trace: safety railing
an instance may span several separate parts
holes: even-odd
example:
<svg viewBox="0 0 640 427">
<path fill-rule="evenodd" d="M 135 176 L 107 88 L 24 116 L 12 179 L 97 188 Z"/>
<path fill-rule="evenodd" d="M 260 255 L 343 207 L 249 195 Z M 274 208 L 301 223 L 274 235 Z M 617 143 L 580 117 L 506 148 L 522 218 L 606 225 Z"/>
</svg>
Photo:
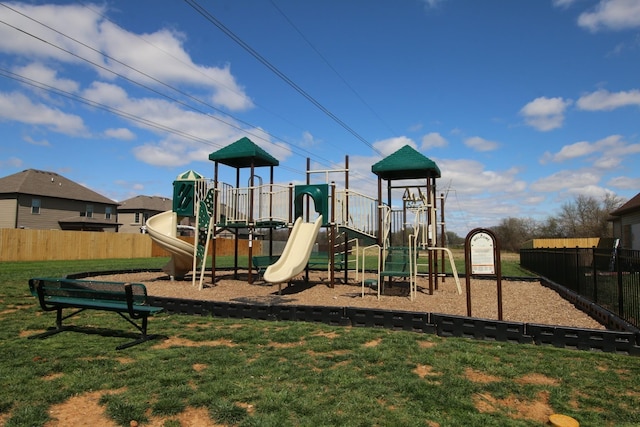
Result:
<svg viewBox="0 0 640 427">
<path fill-rule="evenodd" d="M 521 266 L 573 291 L 590 301 L 608 310 L 636 327 L 640 327 L 640 251 L 619 248 L 615 250 L 599 248 L 549 248 L 521 249 L 520 254 L 520 260 Z"/>
</svg>

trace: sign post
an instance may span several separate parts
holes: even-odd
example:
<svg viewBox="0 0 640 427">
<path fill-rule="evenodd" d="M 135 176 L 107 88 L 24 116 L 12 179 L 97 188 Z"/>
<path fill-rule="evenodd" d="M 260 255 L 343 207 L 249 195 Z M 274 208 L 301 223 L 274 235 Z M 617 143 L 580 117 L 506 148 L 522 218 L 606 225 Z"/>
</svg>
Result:
<svg viewBox="0 0 640 427">
<path fill-rule="evenodd" d="M 467 301 L 467 316 L 471 317 L 471 291 L 470 280 L 472 275 L 488 275 L 497 277 L 498 320 L 503 320 L 501 273 L 500 250 L 498 241 L 494 233 L 487 229 L 477 228 L 469 232 L 465 240 L 465 270 Z"/>
</svg>

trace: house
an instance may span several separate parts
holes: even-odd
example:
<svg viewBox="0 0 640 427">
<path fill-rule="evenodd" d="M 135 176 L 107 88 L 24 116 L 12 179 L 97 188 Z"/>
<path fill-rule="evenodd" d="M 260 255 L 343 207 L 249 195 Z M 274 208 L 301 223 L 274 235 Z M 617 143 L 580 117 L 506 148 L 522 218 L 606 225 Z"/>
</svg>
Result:
<svg viewBox="0 0 640 427">
<path fill-rule="evenodd" d="M 639 193 L 616 210 L 610 213 L 611 217 L 610 221 L 613 223 L 613 231 L 614 237 L 620 239 L 620 246 L 627 249 L 640 250 L 640 193 Z"/>
<path fill-rule="evenodd" d="M 100 194 L 62 176 L 54 172 L 30 169 L 15 174 L 0 178 L 0 228 L 56 229 L 61 230 L 104 231 L 114 232 L 118 231 L 117 212 L 118 203 Z"/>
<path fill-rule="evenodd" d="M 155 215 L 172 209 L 172 199 L 166 197 L 139 195 L 121 202 L 118 208 L 118 221 L 122 224 L 120 228 L 120 232 L 131 233 L 140 233 L 149 218 Z"/>
</svg>

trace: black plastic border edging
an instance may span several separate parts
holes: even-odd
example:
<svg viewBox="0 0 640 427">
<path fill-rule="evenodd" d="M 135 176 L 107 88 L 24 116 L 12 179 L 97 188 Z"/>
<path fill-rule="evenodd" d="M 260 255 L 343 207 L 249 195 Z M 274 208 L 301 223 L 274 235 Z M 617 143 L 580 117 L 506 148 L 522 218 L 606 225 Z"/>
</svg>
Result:
<svg viewBox="0 0 640 427">
<path fill-rule="evenodd" d="M 375 309 L 347 307 L 321 306 L 271 305 L 193 300 L 153 296 L 148 296 L 149 304 L 163 307 L 166 312 L 174 314 L 197 315 L 227 318 L 281 321 L 300 321 L 321 323 L 336 326 L 371 327 L 435 334 L 442 337 L 458 337 L 517 343 L 533 343 L 539 345 L 550 345 L 561 348 L 598 351 L 634 355 L 640 355 L 640 334 L 631 324 L 626 331 L 599 330 L 493 320 L 425 312 L 391 311 Z M 88 273 L 80 273 L 66 276 L 75 279 L 105 275 L 152 271 L 148 269 Z M 593 308 L 593 303 L 577 303 L 576 294 L 566 294 L 556 287 L 563 288 L 556 284 L 550 285 L 547 281 L 547 286 L 552 287 L 580 309 Z M 608 322 L 611 314 L 598 306 L 594 305 L 602 317 L 606 311 Z M 627 326 L 621 323 L 615 324 L 620 327 Z"/>
</svg>

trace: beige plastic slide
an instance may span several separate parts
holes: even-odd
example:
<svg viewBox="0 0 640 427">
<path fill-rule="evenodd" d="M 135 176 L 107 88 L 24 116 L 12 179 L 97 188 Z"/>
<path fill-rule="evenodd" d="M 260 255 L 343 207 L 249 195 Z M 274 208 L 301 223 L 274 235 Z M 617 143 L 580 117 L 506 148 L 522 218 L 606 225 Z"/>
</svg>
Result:
<svg viewBox="0 0 640 427">
<path fill-rule="evenodd" d="M 320 215 L 314 223 L 303 222 L 301 217 L 297 218 L 284 250 L 278 261 L 268 267 L 265 272 L 263 277 L 266 282 L 273 283 L 282 283 L 287 282 L 295 276 L 303 271 L 307 264 L 320 227 L 322 223 L 322 216 Z"/>
<path fill-rule="evenodd" d="M 177 237 L 177 214 L 172 211 L 168 211 L 155 215 L 147 220 L 146 225 L 147 232 L 153 241 L 154 241 L 170 253 L 171 257 L 170 261 L 163 267 L 163 271 L 173 278 L 181 279 L 192 270 L 193 262 L 194 247 L 191 243 L 183 241 Z"/>
</svg>

